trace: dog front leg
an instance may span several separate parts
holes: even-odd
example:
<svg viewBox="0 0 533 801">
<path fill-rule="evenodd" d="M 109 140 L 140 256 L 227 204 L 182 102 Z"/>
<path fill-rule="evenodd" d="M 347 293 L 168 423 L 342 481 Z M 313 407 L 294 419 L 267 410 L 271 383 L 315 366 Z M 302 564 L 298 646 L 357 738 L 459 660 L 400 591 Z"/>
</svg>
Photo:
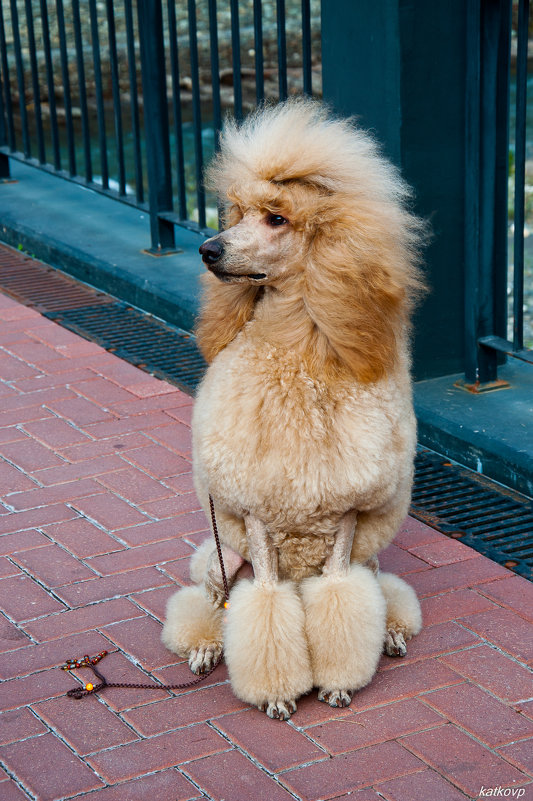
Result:
<svg viewBox="0 0 533 801">
<path fill-rule="evenodd" d="M 366 685 L 375 673 L 382 649 L 385 627 L 385 601 L 377 580 L 368 568 L 358 564 L 350 564 L 350 556 L 357 523 L 357 513 L 352 509 L 341 518 L 333 547 L 325 562 L 322 575 L 308 578 L 302 582 L 302 593 L 306 622 L 306 631 L 310 650 L 314 684 L 319 688 L 318 698 L 334 707 L 344 707 L 350 704 L 354 691 Z"/>
<path fill-rule="evenodd" d="M 256 705 L 270 717 L 287 720 L 296 709 L 296 698 L 312 689 L 312 676 L 304 628 L 305 622 L 301 599 L 293 582 L 278 580 L 278 555 L 264 522 L 249 515 L 245 520 L 248 543 L 255 579 L 238 581 L 231 593 L 225 632 L 225 657 L 234 693 L 243 700 Z"/>
<path fill-rule="evenodd" d="M 245 519 L 246 533 L 254 575 L 256 582 L 263 584 L 273 583 L 278 581 L 278 553 L 272 542 L 264 523 L 255 517 L 248 515 Z"/>
<path fill-rule="evenodd" d="M 355 532 L 357 520 L 357 511 L 351 510 L 342 517 L 333 547 L 325 562 L 324 567 L 322 572 L 324 576 L 344 576 L 348 574 L 350 566 L 350 558 Z"/>
</svg>

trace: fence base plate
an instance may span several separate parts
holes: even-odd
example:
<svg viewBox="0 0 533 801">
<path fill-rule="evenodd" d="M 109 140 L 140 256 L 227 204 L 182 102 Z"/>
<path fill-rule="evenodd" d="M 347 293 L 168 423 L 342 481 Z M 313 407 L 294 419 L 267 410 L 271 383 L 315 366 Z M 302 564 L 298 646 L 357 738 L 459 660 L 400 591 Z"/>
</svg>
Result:
<svg viewBox="0 0 533 801">
<path fill-rule="evenodd" d="M 478 394 L 511 388 L 511 384 L 504 380 L 497 380 L 483 383 L 478 381 L 471 383 L 459 378 L 453 385 L 472 394 Z"/>
<path fill-rule="evenodd" d="M 185 252 L 181 249 L 177 248 L 150 248 L 148 249 L 142 249 L 141 252 L 142 253 L 156 258 L 178 254 Z"/>
</svg>

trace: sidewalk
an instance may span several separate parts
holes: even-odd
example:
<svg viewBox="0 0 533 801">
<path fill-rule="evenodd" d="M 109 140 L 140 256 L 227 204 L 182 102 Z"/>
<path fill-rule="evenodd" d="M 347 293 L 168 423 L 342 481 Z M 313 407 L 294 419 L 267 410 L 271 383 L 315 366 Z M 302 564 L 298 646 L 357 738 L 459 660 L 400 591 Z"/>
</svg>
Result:
<svg viewBox="0 0 533 801">
<path fill-rule="evenodd" d="M 69 181 L 60 180 L 53 175 L 11 159 L 10 166 L 14 182 L 3 185 L 0 194 L 0 239 L 14 248 L 20 247 L 50 265 L 186 330 L 192 330 L 199 303 L 199 276 L 205 271 L 197 252 L 205 237 L 180 226 L 176 226 L 177 249 L 174 254 L 156 258 L 146 252 L 149 242 L 149 222 L 146 213 Z M 511 359 L 498 373 L 513 386 L 511 391 L 486 393 L 475 396 L 453 385 L 463 375 L 452 375 L 415 382 L 414 395 L 420 443 L 476 471 L 482 465 L 484 474 L 527 495 L 533 495 L 533 474 L 530 455 L 533 448 L 533 427 L 525 424 L 530 415 L 533 390 L 533 374 L 529 365 Z"/>
<path fill-rule="evenodd" d="M 191 677 L 187 667 L 161 645 L 159 638 L 166 600 L 188 577 L 189 556 L 210 532 L 192 489 L 190 455 L 191 398 L 0 294 L 0 557 L 1 645 L 0 649 L 1 707 L 0 739 L 5 772 L 0 779 L 0 800 L 85 798 L 97 801 L 184 801 L 203 798 L 230 801 L 275 801 L 335 799 L 362 801 L 454 801 L 484 797 L 488 788 L 514 788 L 516 797 L 533 800 L 533 685 L 527 665 L 533 663 L 533 585 L 455 541 L 409 518 L 381 560 L 383 568 L 405 576 L 421 597 L 425 626 L 401 661 L 384 657 L 374 681 L 356 695 L 350 708 L 335 711 L 311 695 L 301 700 L 290 723 L 274 721 L 233 697 L 223 665 L 199 687 L 173 695 L 165 691 L 113 689 L 79 701 L 64 696 L 77 680 L 57 667 L 68 659 L 109 650 L 100 668 L 109 681 L 178 683 Z M 76 672 L 87 681 L 93 676 L 86 670 Z"/>
</svg>

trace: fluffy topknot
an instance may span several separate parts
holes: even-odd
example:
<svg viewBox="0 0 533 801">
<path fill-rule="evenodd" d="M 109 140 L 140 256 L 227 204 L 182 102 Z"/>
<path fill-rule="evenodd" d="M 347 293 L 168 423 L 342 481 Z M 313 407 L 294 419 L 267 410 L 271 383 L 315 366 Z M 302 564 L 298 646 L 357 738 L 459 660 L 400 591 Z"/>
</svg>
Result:
<svg viewBox="0 0 533 801">
<path fill-rule="evenodd" d="M 353 120 L 335 118 L 327 107 L 316 101 L 296 96 L 280 104 L 261 106 L 240 123 L 230 119 L 226 122 L 221 137 L 219 154 L 207 172 L 207 182 L 218 194 L 223 203 L 231 186 L 254 181 L 266 181 L 276 183 L 298 180 L 333 192 L 352 193 L 382 202 L 402 202 L 410 195 L 409 190 L 394 167 L 379 154 L 379 148 L 370 134 L 356 127 Z"/>
</svg>

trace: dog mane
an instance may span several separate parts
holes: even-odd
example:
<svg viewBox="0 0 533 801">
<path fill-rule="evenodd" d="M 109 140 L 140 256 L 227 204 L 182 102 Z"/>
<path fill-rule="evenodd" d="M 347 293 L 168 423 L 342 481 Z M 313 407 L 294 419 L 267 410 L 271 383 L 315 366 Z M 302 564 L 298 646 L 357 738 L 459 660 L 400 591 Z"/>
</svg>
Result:
<svg viewBox="0 0 533 801">
<path fill-rule="evenodd" d="M 218 193 L 227 225 L 231 224 L 232 206 L 244 192 L 248 205 L 256 187 L 258 197 L 267 185 L 275 192 L 278 206 L 289 206 L 288 217 L 296 227 L 307 229 L 311 245 L 298 280 L 292 284 L 292 311 L 283 322 L 284 342 L 301 342 L 306 330 L 307 361 L 324 369 L 347 371 L 365 384 L 380 379 L 393 367 L 408 329 L 411 309 L 424 288 L 418 268 L 420 248 L 426 234 L 424 224 L 409 211 L 410 192 L 396 168 L 380 155 L 375 140 L 350 120 L 336 119 L 323 104 L 299 97 L 274 106 L 261 107 L 240 124 L 228 120 L 222 133 L 220 151 L 206 174 L 207 183 Z M 197 332 L 199 346 L 208 362 L 231 341 L 253 314 L 260 287 L 243 284 L 224 284 L 209 275 Z"/>
</svg>

